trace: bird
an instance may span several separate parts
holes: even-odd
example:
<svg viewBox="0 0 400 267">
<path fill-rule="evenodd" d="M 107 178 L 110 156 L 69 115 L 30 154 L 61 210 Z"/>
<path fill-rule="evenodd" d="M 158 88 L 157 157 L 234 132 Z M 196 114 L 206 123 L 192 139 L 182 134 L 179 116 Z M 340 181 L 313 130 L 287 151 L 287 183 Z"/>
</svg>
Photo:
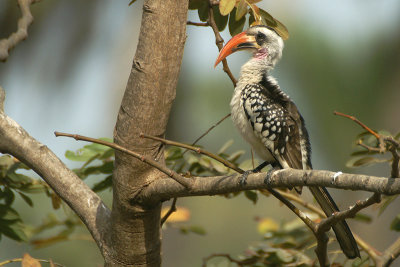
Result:
<svg viewBox="0 0 400 267">
<path fill-rule="evenodd" d="M 231 109 L 231 116 L 234 124 L 242 136 L 251 146 L 256 153 L 264 162 L 263 167 L 269 164 L 284 169 L 288 168 L 308 170 L 312 170 L 311 155 L 311 147 L 309 137 L 304 120 L 297 107 L 287 94 L 281 89 L 277 81 L 270 73 L 281 57 L 284 45 L 282 37 L 271 27 L 264 25 L 257 25 L 249 28 L 245 31 L 236 35 L 229 40 L 221 50 L 216 60 L 214 67 L 218 65 L 221 61 L 234 52 L 245 50 L 252 52 L 252 58 L 241 67 L 240 76 L 234 90 L 233 96 L 230 103 Z M 360 257 L 359 249 L 352 233 L 346 221 L 342 220 L 332 226 L 338 242 L 345 255 L 350 259 Z M 309 186 L 310 191 L 328 218 L 340 210 L 325 187 Z M 298 193 L 301 193 L 301 189 L 297 189 Z M 260 172 L 260 168 L 255 168 Z"/>
</svg>

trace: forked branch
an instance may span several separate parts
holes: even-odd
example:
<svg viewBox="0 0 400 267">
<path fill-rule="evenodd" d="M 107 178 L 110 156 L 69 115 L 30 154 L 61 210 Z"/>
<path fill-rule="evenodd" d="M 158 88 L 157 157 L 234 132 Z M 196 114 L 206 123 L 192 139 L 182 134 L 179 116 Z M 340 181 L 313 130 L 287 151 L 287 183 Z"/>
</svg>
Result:
<svg viewBox="0 0 400 267">
<path fill-rule="evenodd" d="M 15 47 L 19 43 L 27 38 L 28 34 L 28 27 L 33 23 L 33 17 L 30 10 L 30 5 L 40 1 L 41 0 L 18 0 L 18 4 L 22 13 L 22 17 L 18 21 L 18 27 L 17 31 L 13 33 L 7 38 L 0 40 L 0 61 L 5 61 L 9 55 L 9 51 Z"/>
</svg>

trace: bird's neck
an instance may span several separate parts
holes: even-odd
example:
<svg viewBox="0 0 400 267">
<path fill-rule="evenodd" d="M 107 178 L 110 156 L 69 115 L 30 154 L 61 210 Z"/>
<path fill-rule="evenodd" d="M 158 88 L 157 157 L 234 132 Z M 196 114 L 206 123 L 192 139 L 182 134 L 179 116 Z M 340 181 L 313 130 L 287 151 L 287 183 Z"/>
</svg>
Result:
<svg viewBox="0 0 400 267">
<path fill-rule="evenodd" d="M 260 60 L 253 58 L 246 63 L 242 66 L 240 75 L 238 83 L 236 88 L 240 89 L 244 87 L 249 84 L 259 84 L 263 86 L 268 92 L 269 97 L 284 101 L 290 101 L 289 96 L 282 91 L 279 86 L 278 83 L 274 77 L 270 75 L 270 71 L 273 69 L 274 65 L 266 61 Z"/>
<path fill-rule="evenodd" d="M 241 67 L 240 77 L 238 83 L 238 85 L 256 84 L 261 83 L 261 82 L 265 77 L 269 75 L 269 72 L 273 69 L 273 65 L 268 63 L 267 61 L 261 60 L 254 58 L 250 60 Z"/>
</svg>

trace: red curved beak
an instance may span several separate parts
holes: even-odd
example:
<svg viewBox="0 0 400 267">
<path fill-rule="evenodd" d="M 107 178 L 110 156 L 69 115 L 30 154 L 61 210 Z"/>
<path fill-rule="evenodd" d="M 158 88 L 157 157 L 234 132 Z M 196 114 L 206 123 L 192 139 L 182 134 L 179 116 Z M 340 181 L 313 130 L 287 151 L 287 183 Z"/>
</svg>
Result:
<svg viewBox="0 0 400 267">
<path fill-rule="evenodd" d="M 253 48 L 257 48 L 256 45 L 257 45 L 254 36 L 250 36 L 245 32 L 243 32 L 236 35 L 231 39 L 227 42 L 220 52 L 218 58 L 217 58 L 215 63 L 214 68 L 224 59 L 231 54 L 239 50 L 244 49 Z"/>
</svg>

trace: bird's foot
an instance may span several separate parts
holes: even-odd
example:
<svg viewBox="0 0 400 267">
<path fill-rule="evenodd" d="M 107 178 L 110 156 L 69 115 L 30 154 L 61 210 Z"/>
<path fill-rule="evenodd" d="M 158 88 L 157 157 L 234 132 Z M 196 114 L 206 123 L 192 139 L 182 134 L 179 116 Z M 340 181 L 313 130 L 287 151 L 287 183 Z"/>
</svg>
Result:
<svg viewBox="0 0 400 267">
<path fill-rule="evenodd" d="M 272 168 L 269 170 L 268 169 L 266 176 L 264 180 L 264 183 L 268 185 L 270 182 L 271 177 L 274 171 L 278 169 Z"/>
<path fill-rule="evenodd" d="M 271 164 L 268 162 L 264 162 L 252 170 L 245 171 L 242 175 L 241 180 L 240 178 L 239 184 L 242 185 L 242 186 L 247 184 L 247 178 L 249 174 L 260 172 L 263 168 L 269 164 Z"/>
</svg>

